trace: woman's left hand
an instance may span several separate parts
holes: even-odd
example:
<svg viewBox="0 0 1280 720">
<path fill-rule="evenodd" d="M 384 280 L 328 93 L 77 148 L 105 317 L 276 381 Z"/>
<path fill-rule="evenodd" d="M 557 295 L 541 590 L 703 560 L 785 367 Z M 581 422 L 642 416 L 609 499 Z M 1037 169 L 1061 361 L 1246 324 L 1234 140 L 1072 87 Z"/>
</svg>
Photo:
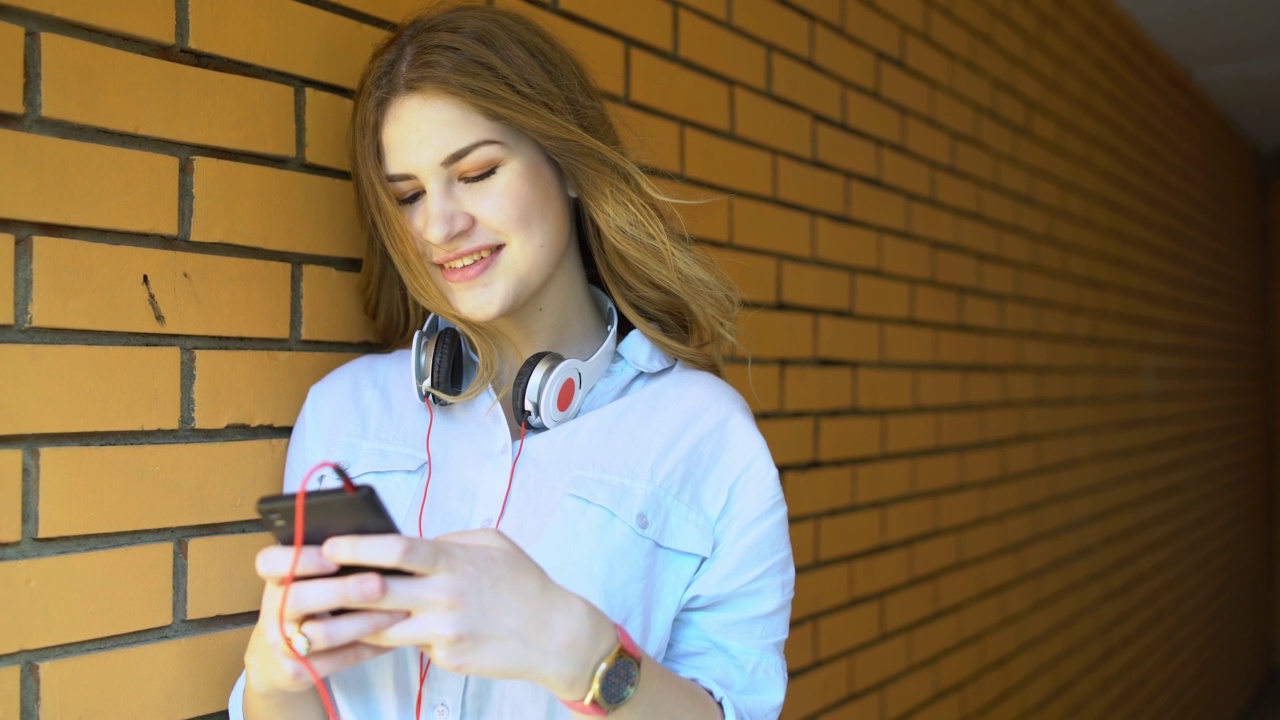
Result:
<svg viewBox="0 0 1280 720">
<path fill-rule="evenodd" d="M 341 536 L 324 542 L 322 554 L 336 564 L 399 569 L 413 574 L 407 577 L 386 576 L 386 591 L 379 601 L 353 607 L 408 611 L 409 617 L 378 633 L 362 638 L 361 642 L 381 646 L 418 646 L 437 665 L 453 672 L 537 682 L 562 699 L 579 700 L 587 691 L 594 665 L 617 644 L 612 621 L 595 606 L 554 582 L 527 554 L 498 530 L 479 530 L 454 533 L 427 540 L 399 535 Z"/>
</svg>

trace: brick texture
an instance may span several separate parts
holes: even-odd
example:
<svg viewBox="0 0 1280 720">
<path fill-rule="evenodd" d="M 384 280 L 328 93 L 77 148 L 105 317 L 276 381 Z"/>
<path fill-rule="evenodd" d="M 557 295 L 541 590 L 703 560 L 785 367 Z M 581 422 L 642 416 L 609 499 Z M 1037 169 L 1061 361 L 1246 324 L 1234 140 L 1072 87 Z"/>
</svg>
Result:
<svg viewBox="0 0 1280 720">
<path fill-rule="evenodd" d="M 601 88 L 624 141 L 664 194 L 701 201 L 674 207 L 693 238 L 742 290 L 741 342 L 725 377 L 746 399 L 779 466 L 797 570 L 783 720 L 1235 717 L 1265 677 L 1277 643 L 1263 629 L 1276 614 L 1268 424 L 1267 296 L 1258 154 L 1110 0 L 642 0 L 493 0 L 531 18 L 572 49 Z M 8 622 L 0 622 L 0 716 L 203 717 L 223 712 L 260 596 L 251 558 L 269 540 L 253 515 L 256 498 L 279 488 L 287 432 L 311 383 L 372 346 L 355 274 L 364 251 L 345 155 L 351 91 L 374 42 L 425 0 L 133 0 L 10 0 L 0 25 L 0 459 L 0 605 Z"/>
</svg>

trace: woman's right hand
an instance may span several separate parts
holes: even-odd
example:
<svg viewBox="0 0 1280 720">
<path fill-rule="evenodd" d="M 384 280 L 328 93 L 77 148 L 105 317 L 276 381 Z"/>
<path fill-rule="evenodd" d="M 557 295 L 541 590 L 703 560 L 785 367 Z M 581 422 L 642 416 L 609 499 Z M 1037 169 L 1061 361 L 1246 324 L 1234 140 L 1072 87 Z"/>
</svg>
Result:
<svg viewBox="0 0 1280 720">
<path fill-rule="evenodd" d="M 338 570 L 338 566 L 323 557 L 317 546 L 303 546 L 284 612 L 285 633 L 299 627 L 311 644 L 307 659 L 321 678 L 390 651 L 360 642 L 361 638 L 383 630 L 407 617 L 407 613 L 370 610 L 353 611 L 332 617 L 322 617 L 325 613 L 380 599 L 387 588 L 382 576 L 374 572 L 327 577 Z M 284 580 L 293 561 L 294 548 L 286 546 L 269 546 L 256 555 L 255 570 L 265 583 L 258 622 L 251 635 L 245 654 L 246 694 L 265 700 L 287 701 L 287 696 L 312 689 L 312 679 L 287 646 L 288 640 L 279 633 L 279 615 L 284 592 Z"/>
</svg>

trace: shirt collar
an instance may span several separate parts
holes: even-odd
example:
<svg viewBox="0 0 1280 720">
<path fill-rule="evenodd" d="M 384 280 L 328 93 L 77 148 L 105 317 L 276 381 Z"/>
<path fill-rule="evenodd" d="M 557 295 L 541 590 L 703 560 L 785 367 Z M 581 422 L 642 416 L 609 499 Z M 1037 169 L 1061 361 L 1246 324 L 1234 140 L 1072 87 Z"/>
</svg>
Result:
<svg viewBox="0 0 1280 720">
<path fill-rule="evenodd" d="M 638 329 L 633 329 L 618 344 L 617 351 L 625 360 L 642 372 L 651 373 L 662 371 L 676 364 L 676 359 L 661 349 Z"/>
</svg>

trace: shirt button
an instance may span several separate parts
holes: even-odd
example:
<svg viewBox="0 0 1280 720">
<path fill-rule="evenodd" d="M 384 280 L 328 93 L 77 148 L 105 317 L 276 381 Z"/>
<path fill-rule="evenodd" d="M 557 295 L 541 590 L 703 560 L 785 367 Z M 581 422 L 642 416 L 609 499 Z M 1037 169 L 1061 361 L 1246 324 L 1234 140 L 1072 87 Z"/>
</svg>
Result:
<svg viewBox="0 0 1280 720">
<path fill-rule="evenodd" d="M 493 525 L 493 518 L 485 518 L 481 524 L 482 528 L 491 528 Z"/>
<path fill-rule="evenodd" d="M 441 702 L 434 709 L 434 715 L 437 719 L 442 720 L 449 717 L 450 713 L 449 707 Z"/>
<path fill-rule="evenodd" d="M 636 523 L 639 528 L 643 530 L 648 528 L 649 524 L 649 521 L 647 517 L 644 513 L 639 513 L 636 517 Z"/>
</svg>

